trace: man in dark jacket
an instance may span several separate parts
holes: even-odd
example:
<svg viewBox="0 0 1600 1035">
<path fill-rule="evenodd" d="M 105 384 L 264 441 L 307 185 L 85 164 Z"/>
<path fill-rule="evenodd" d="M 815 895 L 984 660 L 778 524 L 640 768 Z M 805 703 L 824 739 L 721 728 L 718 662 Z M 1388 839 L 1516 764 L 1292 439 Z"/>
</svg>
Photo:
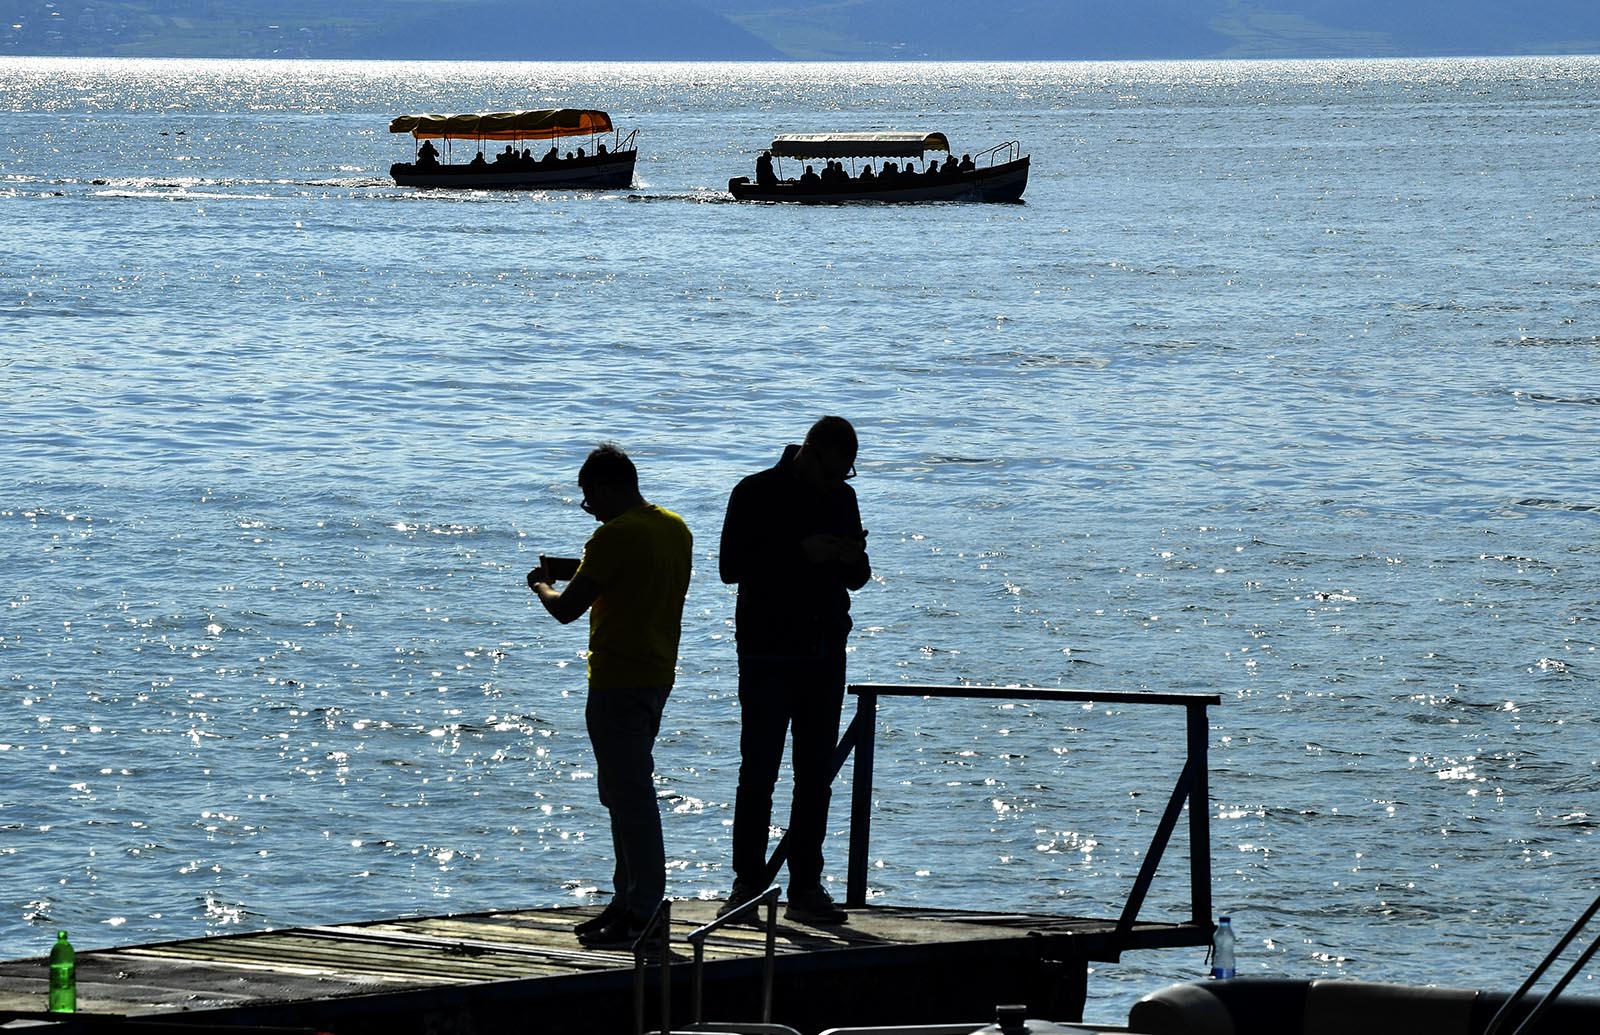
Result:
<svg viewBox="0 0 1600 1035">
<path fill-rule="evenodd" d="M 732 838 L 734 882 L 724 914 L 760 894 L 777 874 L 766 871 L 773 793 L 789 730 L 793 737 L 793 799 L 788 830 L 787 860 L 789 871 L 787 919 L 816 923 L 844 923 L 847 918 L 822 885 L 823 845 L 845 685 L 845 645 L 850 628 L 850 592 L 866 584 L 871 571 L 855 493 L 850 486 L 859 441 L 851 424 L 841 417 L 827 416 L 814 423 L 801 446 L 788 445 L 777 466 L 742 479 L 730 497 L 720 547 L 720 578 L 738 586 L 736 620 L 741 718 L 741 761 Z"/>
</svg>

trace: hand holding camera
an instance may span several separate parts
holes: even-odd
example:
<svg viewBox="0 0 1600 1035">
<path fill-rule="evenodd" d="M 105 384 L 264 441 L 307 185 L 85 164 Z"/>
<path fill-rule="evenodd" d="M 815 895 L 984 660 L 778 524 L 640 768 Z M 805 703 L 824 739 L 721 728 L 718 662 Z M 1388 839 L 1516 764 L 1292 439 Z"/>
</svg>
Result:
<svg viewBox="0 0 1600 1035">
<path fill-rule="evenodd" d="M 530 588 L 536 583 L 552 584 L 559 581 L 570 581 L 576 574 L 580 561 L 574 558 L 551 557 L 541 554 L 539 558 L 539 566 L 531 570 L 527 576 L 527 582 Z"/>
</svg>

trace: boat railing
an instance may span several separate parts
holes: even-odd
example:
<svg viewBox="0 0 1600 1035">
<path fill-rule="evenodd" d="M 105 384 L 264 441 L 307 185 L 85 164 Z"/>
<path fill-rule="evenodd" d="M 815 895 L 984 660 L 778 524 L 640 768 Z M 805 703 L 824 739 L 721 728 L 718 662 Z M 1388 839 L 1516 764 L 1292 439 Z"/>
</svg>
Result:
<svg viewBox="0 0 1600 1035">
<path fill-rule="evenodd" d="M 1485 1028 L 1483 1035 L 1497 1035 L 1519 1002 L 1525 998 L 1536 984 L 1600 911 L 1600 897 L 1597 897 L 1513 994 L 1506 999 Z M 1539 1019 L 1578 974 L 1582 972 L 1600 947 L 1600 937 L 1595 937 L 1560 976 L 1552 987 L 1512 1030 L 1512 1035 L 1520 1035 L 1532 1029 Z"/>
<path fill-rule="evenodd" d="M 634 150 L 636 146 L 636 138 L 638 129 L 634 128 L 628 132 L 626 136 L 623 136 L 621 130 L 617 129 L 614 141 L 613 152 L 620 152 Z"/>
<path fill-rule="evenodd" d="M 1021 147 L 1019 139 L 1003 142 L 977 154 L 974 158 L 974 164 L 982 164 L 987 158 L 987 164 L 991 166 L 1008 163 L 1016 160 L 1021 157 Z"/>
<path fill-rule="evenodd" d="M 853 753 L 854 759 L 847 872 L 846 906 L 861 907 L 866 905 L 877 711 L 881 699 L 902 698 L 1114 703 L 1119 705 L 1182 707 L 1185 712 L 1185 755 L 1174 786 L 1118 920 L 1115 937 L 1119 945 L 1132 931 L 1174 831 L 1187 805 L 1188 816 L 1190 924 L 1209 929 L 1212 921 L 1208 767 L 1208 706 L 1222 703 L 1218 694 L 1100 691 L 1041 688 L 852 684 L 847 690 L 858 699 L 856 714 L 840 740 L 832 771 L 835 778 Z M 771 884 L 787 855 L 787 834 L 778 843 L 768 861 L 764 882 Z"/>
</svg>

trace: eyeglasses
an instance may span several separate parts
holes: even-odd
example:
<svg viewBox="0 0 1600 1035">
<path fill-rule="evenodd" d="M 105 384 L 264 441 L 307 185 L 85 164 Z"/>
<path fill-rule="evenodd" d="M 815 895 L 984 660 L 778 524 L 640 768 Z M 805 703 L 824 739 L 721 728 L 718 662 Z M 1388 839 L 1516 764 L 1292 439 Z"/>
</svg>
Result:
<svg viewBox="0 0 1600 1035">
<path fill-rule="evenodd" d="M 843 480 L 848 481 L 856 478 L 857 474 L 853 461 L 852 463 L 847 471 L 842 477 Z"/>
<path fill-rule="evenodd" d="M 594 513 L 593 506 L 586 495 L 585 497 L 581 499 L 579 505 L 581 510 L 592 516 Z"/>
</svg>

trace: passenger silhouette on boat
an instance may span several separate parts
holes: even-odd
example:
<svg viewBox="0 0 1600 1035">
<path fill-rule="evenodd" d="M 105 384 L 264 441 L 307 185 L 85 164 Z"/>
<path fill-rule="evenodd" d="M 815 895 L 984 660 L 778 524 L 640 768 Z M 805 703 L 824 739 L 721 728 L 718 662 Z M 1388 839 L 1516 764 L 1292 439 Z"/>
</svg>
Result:
<svg viewBox="0 0 1600 1035">
<path fill-rule="evenodd" d="M 596 154 L 597 157 L 604 156 L 608 153 L 605 143 L 602 142 L 597 145 Z"/>
<path fill-rule="evenodd" d="M 899 176 L 898 164 L 894 162 L 885 162 L 879 178 L 880 183 L 888 184 L 897 180 Z"/>
<path fill-rule="evenodd" d="M 964 154 L 958 166 L 959 171 L 964 172 L 970 172 L 975 171 L 975 164 L 969 154 Z"/>
<path fill-rule="evenodd" d="M 954 178 L 958 173 L 958 161 L 953 154 L 948 156 L 941 167 L 940 171 L 942 176 L 946 178 Z"/>
<path fill-rule="evenodd" d="M 665 895 L 665 863 L 660 808 L 654 781 L 653 747 L 675 675 L 684 602 L 692 565 L 692 535 L 680 516 L 646 501 L 639 492 L 637 467 L 618 446 L 606 442 L 589 453 L 577 476 L 584 510 L 602 523 L 586 544 L 578 569 L 564 588 L 557 590 L 543 562 L 527 574 L 527 583 L 553 618 L 566 625 L 590 613 L 588 684 L 585 718 L 593 752 L 597 792 L 609 815 L 615 860 L 613 900 L 600 915 L 576 926 L 583 944 L 600 948 L 632 945 Z"/>
<path fill-rule="evenodd" d="M 433 166 L 438 164 L 438 151 L 431 140 L 424 140 L 418 152 L 418 165 Z"/>
<path fill-rule="evenodd" d="M 549 150 L 541 160 L 541 164 L 549 164 L 557 162 L 560 158 L 558 148 L 553 143 Z"/>
<path fill-rule="evenodd" d="M 718 554 L 721 581 L 738 586 L 735 620 L 741 736 L 741 757 L 732 834 L 733 885 L 723 914 L 763 893 L 773 878 L 767 858 L 775 786 L 787 741 L 792 737 L 792 804 L 787 828 L 788 918 L 811 923 L 844 923 L 848 919 L 821 884 L 835 750 L 846 683 L 846 645 L 850 628 L 850 593 L 864 586 L 872 574 L 856 496 L 850 485 L 859 444 L 853 427 L 842 417 L 826 416 L 812 425 L 802 444 L 786 446 L 776 466 L 741 479 L 730 496 Z"/>
<path fill-rule="evenodd" d="M 577 150 L 576 155 L 578 159 L 583 159 L 585 156 L 585 150 L 580 146 Z"/>
<path fill-rule="evenodd" d="M 756 160 L 756 183 L 761 186 L 771 186 L 777 184 L 777 179 L 774 171 L 772 153 L 768 150 L 761 153 Z"/>
<path fill-rule="evenodd" d="M 469 164 L 475 168 L 479 168 L 486 167 L 488 164 L 485 158 L 483 151 L 479 150 Z"/>
<path fill-rule="evenodd" d="M 859 174 L 858 179 L 864 183 L 875 180 L 875 175 L 871 163 L 866 163 Z"/>
<path fill-rule="evenodd" d="M 806 165 L 803 173 L 800 179 L 800 183 L 803 187 L 810 188 L 815 188 L 820 187 L 822 180 L 811 165 Z"/>
</svg>

